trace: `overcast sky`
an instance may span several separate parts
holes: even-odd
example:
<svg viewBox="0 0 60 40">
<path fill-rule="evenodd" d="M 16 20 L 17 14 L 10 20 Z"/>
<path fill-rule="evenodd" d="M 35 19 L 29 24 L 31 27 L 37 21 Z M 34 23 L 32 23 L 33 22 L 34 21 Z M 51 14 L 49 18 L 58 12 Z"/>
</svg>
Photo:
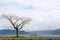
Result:
<svg viewBox="0 0 60 40">
<path fill-rule="evenodd" d="M 16 15 L 21 17 L 29 17 L 32 18 L 31 22 L 27 25 L 24 26 L 23 30 L 26 30 L 27 31 L 28 30 L 28 31 L 36 31 L 36 30 L 55 30 L 55 29 L 59 29 L 60 28 L 60 0 L 0 0 L 0 14 L 12 14 L 12 15 Z M 8 29 L 8 28 L 12 28 L 12 26 L 11 25 L 9 25 L 8 21 L 6 22 L 6 20 L 4 20 L 2 21 L 2 19 L 0 19 L 0 29 L 4 29 L 7 28 Z M 5 26 L 6 25 L 6 26 Z M 7 25 L 8 25 L 8 26 Z M 10 27 L 11 26 L 11 27 Z"/>
</svg>

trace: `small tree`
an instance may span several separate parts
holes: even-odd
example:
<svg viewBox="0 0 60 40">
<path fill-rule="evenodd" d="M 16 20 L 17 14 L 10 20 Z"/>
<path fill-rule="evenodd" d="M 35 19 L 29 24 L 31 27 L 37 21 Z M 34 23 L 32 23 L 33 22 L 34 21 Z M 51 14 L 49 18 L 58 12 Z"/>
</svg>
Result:
<svg viewBox="0 0 60 40">
<path fill-rule="evenodd" d="M 9 15 L 2 15 L 3 17 L 9 20 L 9 21 L 12 25 L 16 31 L 16 35 L 18 38 L 18 30 L 22 29 L 24 25 L 28 23 L 31 19 L 26 17 L 20 17 Z"/>
</svg>

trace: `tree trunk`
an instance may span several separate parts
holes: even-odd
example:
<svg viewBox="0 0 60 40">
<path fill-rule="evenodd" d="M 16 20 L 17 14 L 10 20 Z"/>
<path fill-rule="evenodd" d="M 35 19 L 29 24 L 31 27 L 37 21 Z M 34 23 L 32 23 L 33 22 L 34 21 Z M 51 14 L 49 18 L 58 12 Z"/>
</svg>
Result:
<svg viewBox="0 0 60 40">
<path fill-rule="evenodd" d="M 18 37 L 18 29 L 16 29 L 16 37 Z"/>
</svg>

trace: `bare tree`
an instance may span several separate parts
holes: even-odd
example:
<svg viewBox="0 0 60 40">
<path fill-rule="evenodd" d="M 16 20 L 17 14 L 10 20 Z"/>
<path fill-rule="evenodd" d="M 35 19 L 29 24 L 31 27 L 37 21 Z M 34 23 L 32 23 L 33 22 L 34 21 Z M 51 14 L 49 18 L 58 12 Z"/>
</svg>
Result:
<svg viewBox="0 0 60 40">
<path fill-rule="evenodd" d="M 18 38 L 18 30 L 22 29 L 24 25 L 28 23 L 31 19 L 26 17 L 21 17 L 9 15 L 2 15 L 3 17 L 9 20 L 9 21 L 12 25 L 16 31 L 16 35 Z"/>
</svg>

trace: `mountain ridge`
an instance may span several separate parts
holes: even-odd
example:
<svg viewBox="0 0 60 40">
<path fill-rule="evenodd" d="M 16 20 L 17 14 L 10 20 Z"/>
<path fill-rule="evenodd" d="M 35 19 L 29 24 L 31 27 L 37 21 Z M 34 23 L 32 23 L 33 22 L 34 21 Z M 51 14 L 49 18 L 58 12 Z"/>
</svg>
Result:
<svg viewBox="0 0 60 40">
<path fill-rule="evenodd" d="M 38 34 L 60 34 L 60 29 L 55 29 L 57 30 L 46 30 L 36 31 L 32 31 L 29 33 Z"/>
<path fill-rule="evenodd" d="M 60 34 L 60 29 L 55 29 L 57 30 L 45 30 L 37 31 L 33 31 L 29 32 L 22 30 L 19 31 L 19 34 Z M 16 32 L 16 30 L 6 29 L 2 29 L 4 30 L 0 30 L 0 34 L 15 34 Z"/>
<path fill-rule="evenodd" d="M 2 30 L 0 30 L 0 34 L 15 34 L 16 32 L 16 30 L 4 29 Z M 17 32 L 20 34 L 29 34 L 29 33 L 23 30 Z"/>
</svg>

